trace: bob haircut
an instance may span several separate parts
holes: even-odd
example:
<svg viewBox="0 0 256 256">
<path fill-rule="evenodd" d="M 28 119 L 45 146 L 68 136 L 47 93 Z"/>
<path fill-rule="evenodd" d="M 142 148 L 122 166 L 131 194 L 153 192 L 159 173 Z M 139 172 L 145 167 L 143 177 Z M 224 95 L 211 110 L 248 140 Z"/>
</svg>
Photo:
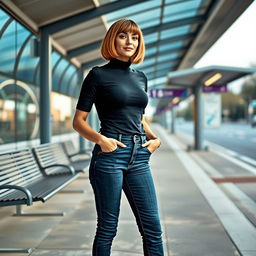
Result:
<svg viewBox="0 0 256 256">
<path fill-rule="evenodd" d="M 132 57 L 130 57 L 130 62 L 136 64 L 143 62 L 145 54 L 145 48 L 143 35 L 141 30 L 137 24 L 132 20 L 124 18 L 113 23 L 107 32 L 102 42 L 101 47 L 101 55 L 102 55 L 104 59 L 109 60 L 112 58 L 116 58 L 119 56 L 116 50 L 115 44 L 115 40 L 119 33 L 126 32 L 128 32 L 139 35 L 139 41 L 138 46 L 136 51 Z"/>
</svg>

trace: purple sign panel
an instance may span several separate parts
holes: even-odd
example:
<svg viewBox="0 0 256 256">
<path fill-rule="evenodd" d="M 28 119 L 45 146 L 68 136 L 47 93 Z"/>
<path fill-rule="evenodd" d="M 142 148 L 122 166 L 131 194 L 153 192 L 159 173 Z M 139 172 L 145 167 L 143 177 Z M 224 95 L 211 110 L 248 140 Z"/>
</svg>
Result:
<svg viewBox="0 0 256 256">
<path fill-rule="evenodd" d="M 214 92 L 217 93 L 226 93 L 227 91 L 227 86 L 226 84 L 224 85 L 215 85 L 207 86 L 203 86 L 203 92 L 206 93 Z"/>
<path fill-rule="evenodd" d="M 165 88 L 167 89 L 151 89 L 150 92 L 150 97 L 153 98 L 164 98 L 181 97 L 186 97 L 187 95 L 187 90 L 185 89 L 171 89 Z"/>
</svg>

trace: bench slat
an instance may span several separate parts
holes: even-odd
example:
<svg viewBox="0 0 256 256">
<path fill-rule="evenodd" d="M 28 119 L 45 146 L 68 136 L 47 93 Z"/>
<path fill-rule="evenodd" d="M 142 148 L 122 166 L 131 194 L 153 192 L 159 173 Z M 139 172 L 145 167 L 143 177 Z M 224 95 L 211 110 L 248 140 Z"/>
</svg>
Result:
<svg viewBox="0 0 256 256">
<path fill-rule="evenodd" d="M 28 186 L 26 186 L 30 191 L 33 196 L 33 201 L 42 201 L 44 202 L 47 198 L 48 200 L 48 195 L 55 193 L 60 190 L 63 186 L 68 184 L 74 179 L 78 176 L 77 175 L 71 176 L 73 177 L 67 176 L 62 175 L 60 176 L 53 176 L 49 178 L 45 177 L 43 177 L 36 182 Z M 13 191 L 7 195 L 0 198 L 0 202 L 7 202 L 24 201 L 25 199 L 24 193 L 20 191 Z"/>
</svg>

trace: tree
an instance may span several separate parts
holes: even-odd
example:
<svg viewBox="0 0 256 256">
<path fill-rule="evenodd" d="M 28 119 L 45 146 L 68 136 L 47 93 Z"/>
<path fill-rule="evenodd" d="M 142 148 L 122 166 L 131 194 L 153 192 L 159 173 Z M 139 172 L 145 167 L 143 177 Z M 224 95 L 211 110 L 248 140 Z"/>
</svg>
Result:
<svg viewBox="0 0 256 256">
<path fill-rule="evenodd" d="M 255 73 L 252 75 L 247 77 L 243 83 L 242 86 L 241 94 L 244 100 L 245 104 L 245 109 L 246 109 L 245 113 L 245 117 L 248 123 L 249 119 L 248 110 L 248 107 L 251 101 L 256 99 L 256 73 Z"/>
<path fill-rule="evenodd" d="M 236 121 L 239 119 L 243 119 L 245 116 L 245 103 L 243 98 L 240 94 L 238 95 L 231 92 L 228 92 L 221 95 L 222 101 L 222 115 L 223 117 L 226 112 L 226 117 L 232 121 Z"/>
</svg>

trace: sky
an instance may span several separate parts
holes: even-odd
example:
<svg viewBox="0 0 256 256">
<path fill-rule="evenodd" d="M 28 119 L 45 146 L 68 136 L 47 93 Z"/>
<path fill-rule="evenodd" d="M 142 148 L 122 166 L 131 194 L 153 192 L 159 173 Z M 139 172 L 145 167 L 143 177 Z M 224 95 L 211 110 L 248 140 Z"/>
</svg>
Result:
<svg viewBox="0 0 256 256">
<path fill-rule="evenodd" d="M 195 65 L 196 68 L 205 66 L 214 65 L 222 65 L 242 67 L 250 67 L 254 64 L 256 69 L 256 2 L 255 0 L 235 22 L 219 39 L 206 53 Z M 240 93 L 242 82 L 245 80 L 242 78 L 230 83 L 228 88 L 235 93 Z"/>
</svg>

